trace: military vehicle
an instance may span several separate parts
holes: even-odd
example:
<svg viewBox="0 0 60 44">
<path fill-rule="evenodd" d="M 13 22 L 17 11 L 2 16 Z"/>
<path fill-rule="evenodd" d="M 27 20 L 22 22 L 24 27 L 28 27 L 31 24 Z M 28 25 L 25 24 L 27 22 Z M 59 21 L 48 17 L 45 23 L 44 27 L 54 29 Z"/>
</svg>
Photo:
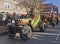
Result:
<svg viewBox="0 0 60 44">
<path fill-rule="evenodd" d="M 33 14 L 31 18 L 31 15 L 27 15 L 26 17 L 21 17 L 21 18 L 16 20 L 12 20 L 11 25 L 12 30 L 11 31 L 13 30 L 13 33 L 10 33 L 9 36 L 11 37 L 15 36 L 15 33 L 20 33 L 20 36 L 22 40 L 26 40 L 30 38 L 32 33 L 33 30 L 34 32 L 34 29 L 39 27 L 39 31 L 44 32 L 45 31 L 44 28 L 45 24 L 42 20 L 41 22 L 40 14 L 39 13 L 35 13 L 34 16 Z M 14 25 L 15 25 L 15 26 L 14 27 Z"/>
</svg>

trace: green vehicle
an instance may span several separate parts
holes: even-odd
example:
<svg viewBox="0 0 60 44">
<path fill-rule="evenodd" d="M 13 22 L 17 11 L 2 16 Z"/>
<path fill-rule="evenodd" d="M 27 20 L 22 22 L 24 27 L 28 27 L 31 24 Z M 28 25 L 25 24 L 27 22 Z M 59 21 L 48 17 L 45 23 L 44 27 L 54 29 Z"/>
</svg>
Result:
<svg viewBox="0 0 60 44">
<path fill-rule="evenodd" d="M 45 23 L 41 21 L 40 15 L 36 13 L 32 18 L 30 15 L 24 18 L 19 19 L 14 21 L 13 19 L 12 21 L 12 25 L 17 21 L 18 26 L 12 27 L 12 28 L 14 31 L 14 33 L 10 33 L 9 36 L 11 37 L 15 36 L 15 33 L 20 33 L 20 37 L 22 40 L 26 40 L 30 38 L 32 33 L 33 30 L 34 32 L 34 29 L 39 27 L 39 30 L 43 32 L 45 31 L 44 28 Z"/>
<path fill-rule="evenodd" d="M 45 28 L 44 29 L 45 24 L 46 23 L 42 22 L 39 14 L 35 14 L 32 19 L 30 16 L 29 16 L 25 18 L 19 19 L 18 22 L 18 26 L 23 28 L 21 29 L 20 30 L 21 34 L 20 32 L 21 39 L 25 40 L 23 39 L 27 40 L 26 39 L 31 37 L 32 31 L 34 31 L 34 29 L 39 27 L 39 31 L 42 32 L 46 31 L 44 30 Z M 25 37 L 25 35 L 26 35 L 26 36 Z"/>
</svg>

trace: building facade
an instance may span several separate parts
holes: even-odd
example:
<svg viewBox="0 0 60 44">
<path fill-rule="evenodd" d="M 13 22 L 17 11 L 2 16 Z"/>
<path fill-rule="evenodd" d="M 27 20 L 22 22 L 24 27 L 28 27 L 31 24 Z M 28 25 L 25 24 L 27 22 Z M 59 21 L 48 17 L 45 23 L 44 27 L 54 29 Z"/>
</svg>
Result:
<svg viewBox="0 0 60 44">
<path fill-rule="evenodd" d="M 4 12 L 4 13 L 8 12 L 12 14 L 14 12 L 18 13 L 19 14 L 20 13 L 20 9 L 19 0 L 0 0 L 0 12 Z"/>
</svg>

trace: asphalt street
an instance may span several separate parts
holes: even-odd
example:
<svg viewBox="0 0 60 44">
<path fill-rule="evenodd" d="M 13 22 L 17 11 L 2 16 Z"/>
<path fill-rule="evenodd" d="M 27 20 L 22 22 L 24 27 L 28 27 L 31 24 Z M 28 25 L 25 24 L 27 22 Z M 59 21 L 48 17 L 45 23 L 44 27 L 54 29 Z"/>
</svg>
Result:
<svg viewBox="0 0 60 44">
<path fill-rule="evenodd" d="M 15 39 L 11 39 L 6 35 L 4 35 L 0 36 L 0 44 L 60 44 L 60 24 L 56 25 L 55 27 L 49 26 L 46 30 L 45 28 L 45 32 L 34 32 L 32 33 L 32 37 L 28 40 L 27 41 L 23 41 L 19 38 L 18 37 Z"/>
</svg>

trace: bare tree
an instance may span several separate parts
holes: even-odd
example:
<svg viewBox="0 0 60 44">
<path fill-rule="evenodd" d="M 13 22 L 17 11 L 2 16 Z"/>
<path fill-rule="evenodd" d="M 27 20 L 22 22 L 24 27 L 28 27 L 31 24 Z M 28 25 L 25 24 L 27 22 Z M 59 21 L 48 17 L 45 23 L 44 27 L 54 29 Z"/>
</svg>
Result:
<svg viewBox="0 0 60 44">
<path fill-rule="evenodd" d="M 29 8 L 33 7 L 34 8 L 39 8 L 40 7 L 40 3 L 41 4 L 47 0 L 20 0 L 21 7 L 22 6 L 26 8 L 29 7 Z"/>
</svg>

